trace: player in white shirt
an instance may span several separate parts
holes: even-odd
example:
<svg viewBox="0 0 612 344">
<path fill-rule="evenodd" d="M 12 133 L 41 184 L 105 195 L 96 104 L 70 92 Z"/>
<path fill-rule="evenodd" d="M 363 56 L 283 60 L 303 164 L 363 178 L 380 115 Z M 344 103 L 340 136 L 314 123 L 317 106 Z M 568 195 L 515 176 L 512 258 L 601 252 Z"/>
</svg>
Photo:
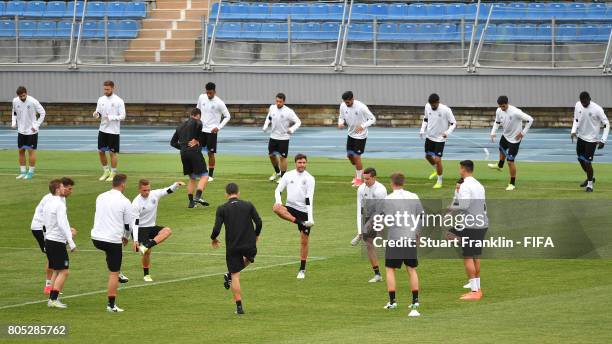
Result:
<svg viewBox="0 0 612 344">
<path fill-rule="evenodd" d="M 118 285 L 120 281 L 120 272 L 122 260 L 122 246 L 126 245 L 130 236 L 130 226 L 133 226 L 135 221 L 131 202 L 122 194 L 125 190 L 127 177 L 125 174 L 116 174 L 113 179 L 112 185 L 112 189 L 99 195 L 96 199 L 96 208 L 94 220 L 94 225 L 91 231 L 91 237 L 95 248 L 105 252 L 107 266 L 109 271 L 108 286 L 108 297 L 107 312 L 122 312 L 124 311 L 115 304 Z"/>
<path fill-rule="evenodd" d="M 16 91 L 17 96 L 12 100 L 12 114 L 11 127 L 18 130 L 18 149 L 20 173 L 15 179 L 32 179 L 35 171 L 36 157 L 36 152 L 38 140 L 38 133 L 40 125 L 43 123 L 46 113 L 44 109 L 36 99 L 28 95 L 25 86 L 19 86 Z M 28 152 L 29 170 L 26 170 L 26 149 Z M 38 114 L 38 119 L 35 115 Z"/>
<path fill-rule="evenodd" d="M 135 251 L 142 253 L 143 278 L 145 282 L 151 282 L 153 281 L 150 275 L 150 258 L 153 247 L 167 239 L 172 233 L 171 228 L 158 225 L 156 221 L 157 215 L 157 209 L 160 199 L 174 192 L 181 186 L 186 184 L 182 182 L 176 182 L 166 188 L 162 189 L 151 190 L 151 183 L 145 179 L 141 179 L 138 184 L 139 186 L 139 193 L 132 202 L 135 220 L 133 227 L 133 247 Z"/>
<path fill-rule="evenodd" d="M 576 103 L 575 107 L 573 125 L 571 131 L 571 136 L 572 142 L 577 138 L 576 150 L 579 162 L 583 170 L 586 174 L 587 178 L 580 186 L 585 187 L 586 192 L 592 192 L 595 180 L 592 162 L 596 149 L 603 149 L 608 137 L 610 126 L 609 121 L 601 106 L 591 101 L 591 98 L 588 92 L 582 92 L 579 97 L 580 101 Z M 598 137 L 602 126 L 603 130 L 602 136 Z"/>
<path fill-rule="evenodd" d="M 287 157 L 288 153 L 290 136 L 301 126 L 301 121 L 292 109 L 285 105 L 286 96 L 282 93 L 277 93 L 275 104 L 270 106 L 264 125 L 262 129 L 265 132 L 270 127 L 270 137 L 268 145 L 268 152 L 271 163 L 275 171 L 269 179 L 271 182 L 278 181 L 287 172 Z"/>
<path fill-rule="evenodd" d="M 359 241 L 363 239 L 366 245 L 368 257 L 375 275 L 368 281 L 371 283 L 382 281 L 375 247 L 373 241 L 376 236 L 376 231 L 370 230 L 366 230 L 363 224 L 367 223 L 374 214 L 381 200 L 385 199 L 387 195 L 387 191 L 383 184 L 377 181 L 376 172 L 374 168 L 369 167 L 364 170 L 363 175 L 364 183 L 357 189 L 357 236 L 350 242 L 353 246 L 357 245 Z"/>
<path fill-rule="evenodd" d="M 347 157 L 353 166 L 355 166 L 355 176 L 352 182 L 352 187 L 359 187 L 362 183 L 363 167 L 361 157 L 365 150 L 365 146 L 368 134 L 368 128 L 376 122 L 376 118 L 365 104 L 355 99 L 352 91 L 347 91 L 342 94 L 342 102 L 340 106 L 338 124 L 338 129 L 348 128 L 348 134 L 346 146 Z"/>
<path fill-rule="evenodd" d="M 69 273 L 69 257 L 66 248 L 67 243 L 72 253 L 76 248 L 73 238 L 76 234 L 76 230 L 70 226 L 67 216 L 67 211 L 64 198 L 66 194 L 63 186 L 61 180 L 55 179 L 50 182 L 49 187 L 50 192 L 53 196 L 47 201 L 43 207 L 42 211 L 44 227 L 46 231 L 45 250 L 50 268 L 53 270 L 50 295 L 48 302 L 48 307 L 53 308 L 67 308 L 67 306 L 57 299 L 60 294 Z"/>
<path fill-rule="evenodd" d="M 314 224 L 313 213 L 313 201 L 315 186 L 315 180 L 313 176 L 306 171 L 307 161 L 307 157 L 299 152 L 294 158 L 296 169 L 285 173 L 281 179 L 275 191 L 275 203 L 272 210 L 282 219 L 296 224 L 300 233 L 300 258 L 301 262 L 297 277 L 299 279 L 305 278 L 306 261 L 308 256 L 308 250 L 309 236 L 311 228 Z M 282 203 L 282 192 L 287 188 L 285 207 Z"/>
<path fill-rule="evenodd" d="M 215 155 L 217 152 L 217 140 L 218 132 L 230 121 L 231 116 L 225 104 L 216 94 L 216 85 L 210 82 L 205 85 L 205 92 L 199 96 L 196 107 L 202 111 L 201 120 L 203 125 L 202 129 L 202 133 L 199 141 L 202 149 L 208 151 L 208 168 L 209 182 L 213 182 L 213 177 L 215 166 Z"/>
<path fill-rule="evenodd" d="M 497 129 L 501 126 L 503 127 L 503 133 L 499 143 L 499 162 L 496 164 L 488 164 L 488 167 L 494 169 L 501 171 L 507 159 L 510 176 L 510 181 L 505 190 L 510 191 L 515 190 L 516 176 L 516 170 L 515 159 L 518 153 L 520 144 L 527 133 L 533 122 L 533 118 L 519 109 L 509 104 L 508 96 L 503 95 L 498 97 L 497 103 L 499 107 L 496 111 L 496 117 L 490 134 L 491 142 L 495 142 Z"/>
<path fill-rule="evenodd" d="M 482 254 L 482 240 L 484 240 L 488 227 L 488 219 L 486 202 L 485 187 L 473 177 L 474 163 L 470 160 L 465 160 L 460 162 L 460 174 L 461 178 L 458 182 L 453 201 L 448 210 L 460 213 L 454 218 L 464 218 L 464 223 L 455 223 L 455 228 L 451 229 L 448 235 L 448 239 L 458 239 L 462 244 L 462 251 L 464 266 L 469 282 L 463 288 L 469 288 L 470 292 L 464 294 L 459 298 L 462 300 L 479 300 L 483 297 L 480 285 L 480 257 Z M 467 245 L 463 245 L 464 241 L 461 237 L 467 237 Z M 475 219 L 469 221 L 468 218 Z"/>
<path fill-rule="evenodd" d="M 96 109 L 93 114 L 94 118 L 100 119 L 100 124 L 98 136 L 98 149 L 99 157 L 104 173 L 99 179 L 101 181 L 112 181 L 117 171 L 118 159 L 118 155 L 120 151 L 120 124 L 126 117 L 126 113 L 124 101 L 120 97 L 113 93 L 115 85 L 113 81 L 108 80 L 103 83 L 103 89 L 104 95 L 98 99 Z M 106 153 L 108 151 L 111 162 L 111 165 L 109 169 Z"/>
<path fill-rule="evenodd" d="M 42 252 L 46 255 L 45 250 L 45 242 L 44 223 L 43 210 L 46 203 L 53 198 L 53 193 L 48 193 L 40 201 L 35 209 L 31 224 L 31 230 Z M 49 267 L 48 259 L 46 259 L 45 266 L 45 276 L 46 274 L 45 286 L 43 290 L 44 294 L 49 295 L 52 287 L 52 279 L 53 271 Z M 65 198 L 71 195 L 74 185 L 74 181 L 70 178 L 64 177 L 60 180 L 63 187 L 63 197 L 62 199 L 65 203 Z"/>
<path fill-rule="evenodd" d="M 456 127 L 456 121 L 451 109 L 447 106 L 440 103 L 440 98 L 438 94 L 434 93 L 428 97 L 428 102 L 425 106 L 423 122 L 419 134 L 421 140 L 425 134 L 425 159 L 431 164 L 434 169 L 433 173 L 429 177 L 430 180 L 437 176 L 437 181 L 432 188 L 437 189 L 442 188 L 443 176 L 443 172 L 442 159 L 444 147 L 449 135 L 453 132 Z"/>
</svg>

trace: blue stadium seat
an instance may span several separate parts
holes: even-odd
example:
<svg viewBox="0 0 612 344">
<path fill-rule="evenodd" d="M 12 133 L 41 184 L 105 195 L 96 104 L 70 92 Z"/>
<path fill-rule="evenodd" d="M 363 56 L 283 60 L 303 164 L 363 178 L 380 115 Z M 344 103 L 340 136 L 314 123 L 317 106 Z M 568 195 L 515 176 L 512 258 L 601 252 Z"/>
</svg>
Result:
<svg viewBox="0 0 612 344">
<path fill-rule="evenodd" d="M 562 19 L 567 17 L 569 15 L 568 10 L 568 9 L 565 3 L 550 3 L 545 6 L 548 8 L 549 15 L 550 17 L 554 17 L 558 19 Z"/>
<path fill-rule="evenodd" d="M 137 37 L 139 32 L 140 26 L 139 22 L 135 20 L 131 20 L 117 20 L 109 21 L 108 31 L 108 35 L 110 39 L 132 39 Z"/>
<path fill-rule="evenodd" d="M 449 24 L 445 23 L 439 25 L 439 35 L 438 39 L 439 41 L 450 42 L 455 42 L 460 40 L 458 29 L 456 24 Z"/>
<path fill-rule="evenodd" d="M 587 15 L 587 11 L 586 4 L 582 3 L 571 3 L 567 5 L 568 10 L 568 14 L 565 17 L 566 19 L 571 20 L 575 20 L 577 21 L 586 19 Z"/>
<path fill-rule="evenodd" d="M 516 37 L 518 41 L 532 41 L 537 40 L 537 25 L 535 24 L 518 24 L 517 27 L 516 33 Z"/>
<path fill-rule="evenodd" d="M 110 18 L 121 18 L 125 16 L 125 14 L 127 7 L 127 3 L 125 2 L 111 2 L 107 4 L 106 11 L 106 15 Z"/>
<path fill-rule="evenodd" d="M 37 28 L 35 35 L 38 38 L 54 38 L 55 36 L 56 29 L 57 25 L 55 21 L 42 21 L 38 23 Z"/>
<path fill-rule="evenodd" d="M 19 37 L 22 38 L 32 38 L 35 36 L 36 30 L 37 25 L 35 21 L 27 20 L 21 20 L 20 19 L 18 29 L 19 27 Z"/>
<path fill-rule="evenodd" d="M 366 23 L 360 23 L 358 24 L 352 24 L 349 26 L 348 37 L 349 41 L 367 42 L 372 41 L 373 37 L 373 28 L 372 24 Z"/>
<path fill-rule="evenodd" d="M 307 4 L 299 3 L 297 4 L 292 4 L 290 8 L 290 13 L 292 20 L 308 20 L 309 18 L 309 7 Z"/>
<path fill-rule="evenodd" d="M 82 38 L 89 39 L 99 39 L 104 38 L 104 21 L 99 21 L 91 20 L 83 22 Z"/>
<path fill-rule="evenodd" d="M 4 15 L 5 7 L 5 3 L 2 1 L 0 1 L 0 17 Z"/>
<path fill-rule="evenodd" d="M 573 42 L 577 40 L 577 25 L 575 24 L 560 24 L 556 29 L 556 41 L 561 42 Z"/>
<path fill-rule="evenodd" d="M 417 25 L 415 24 L 407 23 L 403 23 L 398 25 L 398 34 L 395 40 L 398 41 L 413 41 L 417 40 Z"/>
<path fill-rule="evenodd" d="M 292 36 L 292 40 L 318 40 L 320 35 L 321 27 L 320 23 L 313 22 L 303 23 L 297 23 L 293 22 L 291 26 Z"/>
<path fill-rule="evenodd" d="M 370 18 L 369 15 L 369 7 L 367 4 L 361 3 L 355 3 L 352 8 L 351 16 L 351 20 L 367 20 Z"/>
<path fill-rule="evenodd" d="M 321 28 L 321 32 L 319 37 L 320 40 L 331 41 L 337 41 L 340 26 L 338 22 L 325 22 L 327 23 L 322 23 L 320 27 Z"/>
<path fill-rule="evenodd" d="M 26 3 L 23 1 L 10 1 L 8 2 L 7 2 L 4 15 L 7 16 L 22 16 L 24 11 L 25 11 Z"/>
<path fill-rule="evenodd" d="M 261 23 L 251 22 L 246 22 L 242 24 L 240 35 L 241 40 L 258 40 L 262 38 L 262 25 Z"/>
<path fill-rule="evenodd" d="M 222 3 L 221 8 L 221 12 L 220 14 L 222 19 L 244 19 L 248 18 L 249 4 L 245 3 Z M 218 3 L 213 4 L 213 18 L 217 18 L 216 17 L 218 10 Z"/>
<path fill-rule="evenodd" d="M 66 10 L 64 14 L 64 17 L 68 18 L 72 18 L 75 9 L 74 2 L 68 2 L 66 5 Z M 84 9 L 84 4 L 82 1 L 78 1 L 76 7 L 76 15 L 77 17 L 81 17 L 83 13 Z"/>
<path fill-rule="evenodd" d="M 380 20 L 381 19 L 386 19 L 388 15 L 389 11 L 389 7 L 387 4 L 381 3 L 370 4 L 369 12 L 370 18 L 374 18 L 375 17 Z"/>
<path fill-rule="evenodd" d="M 511 2 L 513 3 L 509 3 L 507 7 L 507 11 L 508 15 L 505 17 L 511 20 L 522 20 L 526 17 L 527 9 L 527 3 L 523 2 Z"/>
<path fill-rule="evenodd" d="M 268 19 L 268 18 L 270 14 L 270 8 L 269 4 L 265 3 L 251 3 L 248 7 L 249 12 L 248 13 L 248 17 L 243 19 L 259 20 Z"/>
<path fill-rule="evenodd" d="M 446 7 L 446 17 L 444 18 L 458 20 L 465 17 L 466 15 L 466 5 L 463 3 L 451 3 L 453 4 L 448 4 Z"/>
<path fill-rule="evenodd" d="M 538 25 L 537 29 L 536 40 L 541 41 L 547 41 L 547 42 L 551 41 L 552 37 L 552 29 L 551 24 L 541 24 L 543 25 Z"/>
<path fill-rule="evenodd" d="M 335 21 L 340 21 L 342 18 L 344 10 L 344 8 L 343 4 L 330 4 L 328 7 L 327 15 L 326 20 Z M 347 11 L 346 15 L 348 16 L 348 8 Z"/>
<path fill-rule="evenodd" d="M 466 5 L 465 13 L 466 15 L 466 19 L 474 20 L 476 15 L 477 9 L 477 4 L 475 3 L 471 3 Z M 480 7 L 479 20 L 485 20 L 488 16 L 491 5 L 492 4 L 489 4 L 481 3 Z"/>
<path fill-rule="evenodd" d="M 216 34 L 216 38 L 221 40 L 225 39 L 230 40 L 240 39 L 241 23 L 237 22 L 221 22 L 217 28 Z"/>
<path fill-rule="evenodd" d="M 427 13 L 426 12 L 426 5 L 425 5 L 421 3 L 413 3 L 408 6 L 407 17 L 408 19 L 417 20 L 421 20 L 426 17 Z"/>
<path fill-rule="evenodd" d="M 433 23 L 424 23 L 418 25 L 417 30 L 418 35 L 417 38 L 418 41 L 427 42 L 440 40 L 439 29 L 438 25 Z"/>
<path fill-rule="evenodd" d="M 134 18 L 145 18 L 146 16 L 146 6 L 144 2 L 129 2 L 125 11 L 125 17 Z"/>
<path fill-rule="evenodd" d="M 57 27 L 55 33 L 55 38 L 60 38 L 69 39 L 70 37 L 71 30 L 72 26 L 72 22 L 70 21 L 60 21 L 57 23 Z M 76 33 L 77 27 L 75 27 L 75 34 L 74 34 L 76 37 Z"/>
<path fill-rule="evenodd" d="M 446 14 L 446 6 L 443 4 L 439 3 L 435 3 L 426 6 L 426 15 L 428 20 L 435 19 L 440 19 L 440 20 L 444 19 L 444 18 Z"/>
<path fill-rule="evenodd" d="M 587 5 L 587 12 L 586 16 L 588 19 L 601 20 L 605 19 L 607 7 L 605 3 L 591 3 Z"/>
<path fill-rule="evenodd" d="M 600 25 L 592 24 L 583 24 L 578 27 L 578 31 L 577 40 L 583 42 L 597 42 L 600 37 L 599 38 L 600 29 Z"/>
<path fill-rule="evenodd" d="M 97 2 L 88 2 L 87 5 L 86 17 L 97 18 L 102 18 L 107 15 L 106 14 L 107 8 L 106 6 L 107 4 L 103 2 L 95 1 Z"/>
<path fill-rule="evenodd" d="M 387 18 L 390 19 L 403 19 L 407 18 L 409 6 L 407 4 L 403 3 L 396 3 L 388 6 L 388 14 Z"/>
<path fill-rule="evenodd" d="M 497 26 L 496 24 L 492 24 L 490 23 L 487 29 L 487 31 L 484 39 L 486 40 L 484 41 L 494 41 L 497 36 L 498 36 L 497 31 Z M 484 28 L 484 24 L 482 24 L 482 29 L 480 28 L 480 24 L 479 27 L 479 34 Z"/>
<path fill-rule="evenodd" d="M 598 41 L 606 42 L 609 40 L 611 32 L 612 32 L 612 24 L 602 24 L 599 29 L 598 36 Z"/>
<path fill-rule="evenodd" d="M 43 17 L 44 14 L 46 9 L 46 3 L 42 1 L 28 1 L 24 10 L 23 15 L 27 17 Z"/>
<path fill-rule="evenodd" d="M 6 38 L 7 37 L 15 37 L 16 32 L 15 31 L 15 22 L 12 20 L 0 20 L 0 37 Z"/>
<path fill-rule="evenodd" d="M 526 14 L 525 18 L 531 20 L 546 20 L 550 18 L 550 17 L 548 9 L 544 3 L 529 3 L 527 6 Z"/>
<path fill-rule="evenodd" d="M 385 24 L 380 24 L 378 28 L 378 33 L 377 40 L 380 41 L 392 41 L 396 40 L 398 36 L 397 32 L 398 28 L 397 24 L 393 23 L 383 23 Z"/>
<path fill-rule="evenodd" d="M 287 20 L 288 17 L 290 12 L 290 7 L 288 4 L 284 3 L 274 3 L 270 8 L 270 13 L 269 18 L 275 20 Z"/>
<path fill-rule="evenodd" d="M 328 14 L 329 12 L 328 5 L 323 3 L 317 3 L 309 6 L 309 20 L 327 20 L 329 15 Z"/>
<path fill-rule="evenodd" d="M 499 20 L 511 20 L 510 16 L 512 12 L 510 11 L 512 11 L 508 4 L 504 3 L 494 3 L 493 6 L 492 19 Z"/>
<path fill-rule="evenodd" d="M 496 31 L 495 35 L 492 35 L 488 30 L 487 35 L 487 41 L 489 37 L 490 39 L 498 41 L 514 41 L 518 40 L 517 35 L 518 35 L 517 28 L 517 24 L 508 23 L 498 25 Z"/>
<path fill-rule="evenodd" d="M 66 12 L 66 3 L 63 1 L 53 1 L 47 3 L 46 10 L 44 14 L 44 17 L 51 18 L 59 18 L 63 17 L 65 12 Z"/>
<path fill-rule="evenodd" d="M 261 33 L 260 37 L 262 40 L 281 41 L 287 41 L 288 37 L 288 27 L 287 23 L 263 23 L 261 26 Z"/>
<path fill-rule="evenodd" d="M 473 29 L 473 24 L 465 24 L 464 30 L 465 40 L 465 41 L 469 41 L 471 38 L 472 33 Z M 484 24 L 479 24 L 476 33 L 475 40 L 478 41 L 482 32 L 484 28 Z M 488 29 L 488 33 L 489 37 L 491 33 L 491 26 L 495 27 L 494 26 L 493 24 L 490 24 Z"/>
</svg>

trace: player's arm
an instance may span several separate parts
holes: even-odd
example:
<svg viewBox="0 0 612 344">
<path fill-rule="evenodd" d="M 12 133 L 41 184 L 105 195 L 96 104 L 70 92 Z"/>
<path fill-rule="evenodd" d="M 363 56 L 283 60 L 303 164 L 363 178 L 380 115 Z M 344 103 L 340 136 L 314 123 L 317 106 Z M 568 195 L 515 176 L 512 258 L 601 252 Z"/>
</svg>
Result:
<svg viewBox="0 0 612 344">
<path fill-rule="evenodd" d="M 285 174 L 281 179 L 275 190 L 275 204 L 281 204 L 282 206 L 282 196 L 281 194 L 287 186 L 286 179 L 287 174 Z"/>
<path fill-rule="evenodd" d="M 345 121 L 342 109 L 342 105 L 340 108 L 338 120 L 338 127 L 339 129 L 343 129 L 345 125 Z"/>
<path fill-rule="evenodd" d="M 270 108 L 266 117 L 264 124 L 261 130 L 265 132 L 268 128 L 271 122 L 271 112 Z"/>
<path fill-rule="evenodd" d="M 133 221 L 131 227 L 132 227 L 133 245 L 134 250 L 137 251 L 139 242 L 138 239 L 139 228 L 140 208 L 136 201 L 137 199 L 136 197 L 132 203 L 132 212 L 133 212 L 132 216 L 134 220 Z"/>
<path fill-rule="evenodd" d="M 263 223 L 262 222 L 261 218 L 258 213 L 255 207 L 251 203 L 251 214 L 250 212 L 251 219 L 255 225 L 255 233 L 256 237 L 259 237 L 261 233 Z"/>
<path fill-rule="evenodd" d="M 219 247 L 219 243 L 218 239 L 217 239 L 221 231 L 221 228 L 224 222 L 223 215 L 222 207 L 221 206 L 217 208 L 215 222 L 210 238 L 211 238 L 213 248 L 217 248 Z"/>
<path fill-rule="evenodd" d="M 221 112 L 222 112 L 223 120 L 222 120 L 217 128 L 220 129 L 221 129 L 230 121 L 231 117 L 231 115 L 227 107 L 224 103 L 222 103 Z"/>
<path fill-rule="evenodd" d="M 428 121 L 427 109 L 425 107 L 423 120 L 419 134 L 420 138 L 422 139 L 424 134 L 427 127 Z"/>
<path fill-rule="evenodd" d="M 196 105 L 196 108 L 200 109 L 201 110 L 202 110 L 202 106 L 201 105 L 202 97 L 205 95 L 201 94 L 198 98 Z"/>
<path fill-rule="evenodd" d="M 15 109 L 14 102 L 12 108 L 11 114 L 12 112 L 11 119 L 11 127 L 13 128 L 17 128 L 17 114 Z"/>
<path fill-rule="evenodd" d="M 579 126 L 579 115 L 580 111 L 578 107 L 578 104 L 576 104 L 574 113 L 572 129 L 571 130 L 571 138 L 573 143 L 574 139 L 575 138 L 577 137 L 577 130 Z"/>
<path fill-rule="evenodd" d="M 493 142 L 495 141 L 496 133 L 499 128 L 499 127 L 501 124 L 500 116 L 499 114 L 500 110 L 498 109 L 496 112 L 495 121 L 494 121 L 492 129 L 490 133 L 491 141 Z"/>
<path fill-rule="evenodd" d="M 447 137 L 455 130 L 457 125 L 456 120 L 453 113 L 452 112 L 452 111 L 449 107 L 447 115 L 447 119 L 449 126 L 445 134 L 445 137 Z"/>
<path fill-rule="evenodd" d="M 96 119 L 101 117 L 103 112 L 102 109 L 100 99 L 99 99 L 97 103 L 95 111 L 93 113 L 93 117 L 96 118 Z"/>
<path fill-rule="evenodd" d="M 522 121 L 525 123 L 521 134 L 522 134 L 522 136 L 526 135 L 529 129 L 532 125 L 534 120 L 533 117 L 521 111 L 520 111 L 519 115 Z"/>
<path fill-rule="evenodd" d="M 292 111 L 291 116 L 291 120 L 293 123 L 293 125 L 289 128 L 289 132 L 292 134 L 300 127 L 302 123 L 298 116 L 296 115 L 294 111 Z"/>
<path fill-rule="evenodd" d="M 361 109 L 364 113 L 365 112 L 366 117 L 366 121 L 361 124 L 361 127 L 364 129 L 371 126 L 375 124 L 376 120 L 375 116 L 374 115 L 369 109 L 367 105 L 363 104 L 363 108 Z"/>
<path fill-rule="evenodd" d="M 57 208 L 57 220 L 58 226 L 64 235 L 67 241 L 71 251 L 75 251 L 76 245 L 72 237 L 72 233 L 70 225 L 68 221 L 66 208 L 63 204 Z"/>
<path fill-rule="evenodd" d="M 132 204 L 125 198 L 124 203 L 123 212 L 122 210 L 123 215 L 124 231 L 122 241 L 124 245 L 126 245 L 131 235 L 132 235 L 131 228 L 135 223 L 135 214 L 133 213 Z"/>
<path fill-rule="evenodd" d="M 33 132 L 37 132 L 38 131 L 40 126 L 43 122 L 45 118 L 46 114 L 45 110 L 40 103 L 36 100 L 34 104 L 35 109 L 39 116 L 39 118 L 33 122 Z"/>
<path fill-rule="evenodd" d="M 109 118 L 109 120 L 114 120 L 121 121 L 125 120 L 126 116 L 125 104 L 124 104 L 123 100 L 121 100 L 118 105 L 118 110 L 119 114 L 117 115 L 112 115 L 108 116 Z"/>
<path fill-rule="evenodd" d="M 466 186 L 462 184 L 456 192 L 456 196 L 451 205 L 448 209 L 455 210 L 464 210 L 469 208 L 470 204 L 470 193 Z"/>
<path fill-rule="evenodd" d="M 610 128 L 610 124 L 608 119 L 602 109 L 600 112 L 600 119 L 602 123 L 603 127 L 603 133 L 601 139 L 599 140 L 598 147 L 599 149 L 603 148 L 607 140 L 609 134 Z"/>
<path fill-rule="evenodd" d="M 170 144 L 173 147 L 180 150 L 179 138 L 178 131 L 179 130 L 176 130 L 171 139 Z"/>
<path fill-rule="evenodd" d="M 166 196 L 175 192 L 180 186 L 184 185 L 184 183 L 182 182 L 176 182 L 171 185 L 167 187 L 166 188 L 153 190 L 152 192 L 156 198 L 160 198 Z"/>
<path fill-rule="evenodd" d="M 315 179 L 311 177 L 309 181 L 308 186 L 305 202 L 305 203 L 307 207 L 308 220 L 310 223 L 314 223 L 313 210 L 314 197 L 315 185 Z"/>
</svg>

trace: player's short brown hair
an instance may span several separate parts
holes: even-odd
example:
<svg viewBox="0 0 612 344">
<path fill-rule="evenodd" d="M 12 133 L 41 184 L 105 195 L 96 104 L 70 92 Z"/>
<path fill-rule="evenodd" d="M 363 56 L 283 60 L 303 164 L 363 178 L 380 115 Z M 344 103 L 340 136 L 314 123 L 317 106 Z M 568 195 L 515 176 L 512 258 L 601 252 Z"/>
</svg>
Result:
<svg viewBox="0 0 612 344">
<path fill-rule="evenodd" d="M 363 174 L 367 174 L 371 176 L 372 177 L 376 177 L 377 173 L 375 168 L 371 167 L 367 167 L 363 172 Z"/>
<path fill-rule="evenodd" d="M 125 183 L 126 183 L 127 177 L 125 174 L 118 174 L 114 176 L 113 179 L 112 183 L 113 187 L 118 187 Z"/>
<path fill-rule="evenodd" d="M 393 185 L 399 186 L 403 186 L 405 183 L 405 175 L 399 172 L 396 172 L 392 174 L 390 178 Z"/>
<path fill-rule="evenodd" d="M 296 161 L 301 160 L 303 159 L 307 161 L 307 156 L 305 154 L 299 153 L 297 154 L 296 154 L 294 158 L 294 162 L 298 162 Z"/>
<path fill-rule="evenodd" d="M 57 191 L 61 186 L 62 185 L 62 181 L 59 179 L 54 179 L 49 182 L 49 190 L 52 195 L 55 195 Z"/>
<path fill-rule="evenodd" d="M 26 93 L 27 93 L 27 89 L 23 86 L 19 86 L 16 91 L 16 94 L 19 95 Z"/>
<path fill-rule="evenodd" d="M 138 187 L 150 185 L 150 181 L 146 179 L 140 179 L 138 183 Z"/>
<path fill-rule="evenodd" d="M 68 177 L 62 177 L 61 180 L 61 184 L 64 186 L 74 186 L 75 184 L 74 180 Z"/>
<path fill-rule="evenodd" d="M 104 80 L 103 86 L 109 86 L 114 88 L 115 85 L 113 81 L 111 80 L 106 80 L 105 82 Z"/>
</svg>

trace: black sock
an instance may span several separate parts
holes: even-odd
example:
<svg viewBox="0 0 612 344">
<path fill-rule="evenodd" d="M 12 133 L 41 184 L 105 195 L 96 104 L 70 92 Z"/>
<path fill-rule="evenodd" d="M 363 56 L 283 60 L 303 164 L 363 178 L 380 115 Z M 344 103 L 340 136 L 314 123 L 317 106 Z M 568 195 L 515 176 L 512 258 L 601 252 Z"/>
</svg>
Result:
<svg viewBox="0 0 612 344">
<path fill-rule="evenodd" d="M 112 308 L 115 306 L 115 298 L 117 297 L 113 296 L 108 296 L 108 306 Z"/>
<path fill-rule="evenodd" d="M 150 248 L 154 247 L 156 244 L 157 246 L 157 244 L 154 239 L 149 239 L 144 245 L 145 247 Z"/>
<path fill-rule="evenodd" d="M 188 194 L 188 198 L 190 202 L 193 202 L 194 196 L 193 198 L 193 194 Z"/>
<path fill-rule="evenodd" d="M 278 165 L 273 165 L 273 167 L 275 171 L 275 173 L 279 174 L 280 173 L 281 173 L 280 169 Z"/>
<path fill-rule="evenodd" d="M 389 296 L 389 303 L 392 304 L 396 302 L 395 297 L 395 291 L 390 291 L 388 292 Z"/>
<path fill-rule="evenodd" d="M 417 290 L 413 290 L 412 293 L 412 303 L 414 304 L 419 302 L 418 295 L 419 291 Z"/>
<path fill-rule="evenodd" d="M 236 305 L 237 309 L 241 309 L 242 308 L 242 304 L 241 300 L 237 300 L 236 303 Z"/>
<path fill-rule="evenodd" d="M 515 177 L 511 177 L 510 180 L 510 184 L 515 185 L 515 180 L 516 178 Z"/>
<path fill-rule="evenodd" d="M 215 168 L 213 167 L 209 167 L 209 177 L 213 177 L 214 171 Z"/>
<path fill-rule="evenodd" d="M 377 275 L 380 275 L 379 266 L 373 266 L 374 273 Z"/>
<path fill-rule="evenodd" d="M 143 271 L 145 276 L 148 275 L 149 275 L 149 268 L 147 267 L 143 267 Z"/>
<path fill-rule="evenodd" d="M 59 293 L 59 291 L 57 290 L 52 290 L 50 293 L 50 300 L 54 300 L 53 301 L 57 300 Z"/>
<path fill-rule="evenodd" d="M 300 263 L 300 270 L 305 270 L 306 264 L 306 260 L 301 260 Z"/>
<path fill-rule="evenodd" d="M 283 177 L 286 172 L 287 171 L 281 171 L 280 174 L 281 172 L 281 177 Z"/>
<path fill-rule="evenodd" d="M 505 161 L 506 160 L 499 160 L 498 165 L 499 168 L 503 168 Z"/>
<path fill-rule="evenodd" d="M 201 198 L 203 191 L 201 190 L 197 190 L 196 193 L 195 198 L 197 199 L 201 199 Z"/>
</svg>

